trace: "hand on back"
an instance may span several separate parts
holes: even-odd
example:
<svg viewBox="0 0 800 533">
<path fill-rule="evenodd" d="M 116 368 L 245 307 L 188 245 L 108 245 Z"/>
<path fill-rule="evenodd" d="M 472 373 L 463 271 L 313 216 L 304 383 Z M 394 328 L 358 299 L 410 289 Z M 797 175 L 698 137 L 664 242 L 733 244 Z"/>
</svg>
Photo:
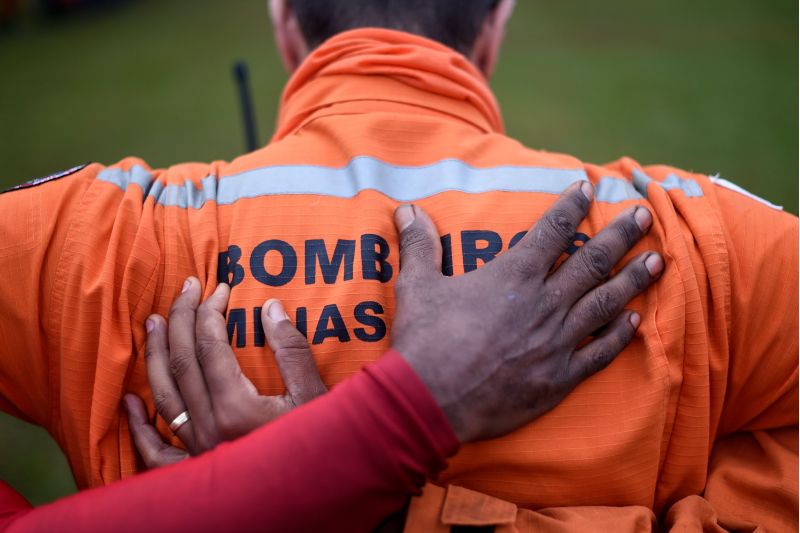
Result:
<svg viewBox="0 0 800 533">
<path fill-rule="evenodd" d="M 278 396 L 263 396 L 243 373 L 229 344 L 224 316 L 231 290 L 226 284 L 219 284 L 213 294 L 201 304 L 200 281 L 190 277 L 171 308 L 168 323 L 158 315 L 150 316 L 147 324 L 146 365 L 156 411 L 168 423 L 176 421 L 174 432 L 186 446 L 186 451 L 167 445 L 148 420 L 142 399 L 130 394 L 126 395 L 125 401 L 134 442 L 147 467 L 152 468 L 169 464 L 214 448 L 219 442 L 240 437 L 300 405 L 326 392 L 305 338 L 290 322 L 280 302 L 276 300 L 267 301 L 260 319 L 286 388 L 285 394 Z M 178 416 L 188 413 L 188 420 L 182 423 Z"/>
<path fill-rule="evenodd" d="M 392 329 L 393 347 L 404 356 L 429 387 L 462 442 L 490 438 L 511 431 L 549 411 L 582 381 L 607 366 L 631 341 L 641 318 L 623 307 L 661 275 L 663 261 L 656 252 L 646 252 L 631 260 L 614 278 L 607 279 L 612 269 L 652 225 L 651 213 L 640 205 L 625 211 L 553 271 L 554 264 L 572 243 L 577 227 L 587 214 L 594 191 L 585 181 L 569 188 L 515 247 L 478 270 L 453 278 L 441 275 L 441 243 L 432 220 L 419 207 L 403 206 L 395 214 L 401 242 L 401 269 L 396 288 L 397 310 Z M 584 345 L 586 338 L 599 331 L 599 335 Z"/>
<path fill-rule="evenodd" d="M 638 206 L 630 208 L 554 270 L 554 264 L 572 242 L 577 227 L 590 209 L 592 186 L 579 183 L 569 188 L 525 237 L 514 248 L 478 270 L 452 278 L 441 275 L 441 244 L 433 221 L 418 206 L 401 206 L 394 214 L 401 240 L 401 271 L 396 285 L 397 312 L 392 328 L 392 346 L 411 364 L 441 407 L 461 442 L 490 438 L 513 430 L 554 408 L 579 383 L 608 365 L 632 339 L 641 318 L 623 307 L 662 274 L 663 261 L 656 252 L 646 252 L 632 260 L 609 281 L 610 271 L 650 227 L 652 219 L 648 209 Z M 190 418 L 175 431 L 188 451 L 167 445 L 148 420 L 143 402 L 131 394 L 124 398 L 135 443 L 148 468 L 165 465 L 213 448 L 221 441 L 237 438 L 325 392 L 305 338 L 294 328 L 279 301 L 271 300 L 263 306 L 262 325 L 287 389 L 283 396 L 262 396 L 243 374 L 228 342 L 224 316 L 231 289 L 223 284 L 201 305 L 199 280 L 190 278 L 171 309 L 169 324 L 159 316 L 148 318 L 147 369 L 157 413 L 170 423 L 186 410 Z"/>
</svg>

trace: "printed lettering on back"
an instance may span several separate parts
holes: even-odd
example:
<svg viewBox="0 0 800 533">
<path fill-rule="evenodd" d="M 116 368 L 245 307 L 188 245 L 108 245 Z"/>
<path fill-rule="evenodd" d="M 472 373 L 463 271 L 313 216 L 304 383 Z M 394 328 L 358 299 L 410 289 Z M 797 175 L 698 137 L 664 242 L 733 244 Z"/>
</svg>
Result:
<svg viewBox="0 0 800 533">
<path fill-rule="evenodd" d="M 398 254 L 398 250 L 392 250 L 387 239 L 376 234 L 364 234 L 357 238 L 329 240 L 321 239 L 308 239 L 297 249 L 282 239 L 266 239 L 248 252 L 234 243 L 218 254 L 218 281 L 234 288 L 249 278 L 268 287 L 280 287 L 300 279 L 305 286 L 320 286 L 347 283 L 356 280 L 385 284 L 390 282 L 396 274 L 389 260 L 391 254 Z M 295 326 L 309 341 L 312 346 L 330 342 L 346 343 L 356 341 L 371 343 L 382 341 L 388 335 L 383 305 L 377 301 L 367 300 L 356 303 L 353 315 L 357 324 L 353 329 L 348 328 L 339 306 L 331 301 L 312 313 L 307 307 L 297 307 L 294 319 Z M 445 275 L 454 276 L 454 237 L 461 240 L 460 264 L 466 274 L 491 261 L 504 251 L 514 247 L 525 235 L 527 231 L 519 231 L 506 244 L 499 233 L 489 230 L 466 230 L 454 235 L 448 234 L 441 236 L 443 252 L 442 270 Z M 250 310 L 232 307 L 227 314 L 227 329 L 230 343 L 237 348 L 265 346 L 265 335 L 261 322 L 262 307 L 255 307 Z M 576 233 L 572 245 L 565 251 L 569 256 L 591 239 L 584 233 Z"/>
</svg>

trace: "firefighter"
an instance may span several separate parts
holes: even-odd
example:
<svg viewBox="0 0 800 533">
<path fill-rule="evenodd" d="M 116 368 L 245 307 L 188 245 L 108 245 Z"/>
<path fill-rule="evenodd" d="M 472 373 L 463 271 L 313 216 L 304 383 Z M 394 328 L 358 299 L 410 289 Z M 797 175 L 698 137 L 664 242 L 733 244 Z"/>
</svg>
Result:
<svg viewBox="0 0 800 533">
<path fill-rule="evenodd" d="M 505 135 L 500 110 L 488 83 L 514 2 L 487 0 L 418 2 L 273 0 L 270 4 L 278 47 L 292 74 L 282 96 L 275 136 L 267 146 L 229 162 L 191 163 L 156 169 L 133 157 L 109 166 L 93 163 L 0 197 L 0 272 L 8 284 L 0 299 L 4 351 L 0 363 L 0 398 L 5 409 L 45 426 L 65 450 L 80 487 L 102 485 L 138 472 L 134 449 L 119 404 L 126 391 L 144 397 L 153 414 L 143 357 L 145 319 L 153 313 L 165 315 L 187 276 L 197 276 L 207 297 L 219 280 L 232 286 L 227 331 L 243 371 L 263 395 L 283 392 L 275 361 L 263 357 L 262 301 L 278 297 L 300 332 L 305 334 L 325 385 L 331 388 L 389 349 L 396 308 L 393 289 L 400 263 L 391 215 L 400 204 L 413 202 L 430 214 L 441 236 L 444 274 L 460 277 L 524 242 L 526 229 L 575 181 L 593 183 L 595 204 L 575 233 L 570 258 L 604 273 L 614 254 L 586 246 L 616 216 L 636 217 L 648 232 L 625 260 L 654 249 L 665 259 L 648 265 L 663 278 L 657 288 L 631 303 L 642 320 L 637 337 L 606 371 L 581 385 L 553 411 L 505 438 L 463 446 L 440 479 L 411 504 L 408 520 L 419 529 L 510 521 L 520 529 L 549 525 L 582 531 L 587 523 L 629 525 L 659 521 L 674 527 L 788 530 L 797 525 L 797 219 L 721 178 L 659 165 L 646 166 L 626 157 L 601 166 L 571 156 L 529 149 Z M 495 503 L 474 506 L 476 495 Z M 618 308 L 601 304 L 610 319 Z M 168 437 L 167 422 L 159 421 L 158 430 Z"/>
</svg>

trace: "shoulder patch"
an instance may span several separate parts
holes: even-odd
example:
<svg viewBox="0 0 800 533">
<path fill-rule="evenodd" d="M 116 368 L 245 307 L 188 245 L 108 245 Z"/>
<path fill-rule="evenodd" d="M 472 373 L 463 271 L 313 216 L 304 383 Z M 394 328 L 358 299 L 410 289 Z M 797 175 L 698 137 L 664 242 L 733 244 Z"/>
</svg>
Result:
<svg viewBox="0 0 800 533">
<path fill-rule="evenodd" d="M 776 210 L 783 210 L 783 207 L 772 203 L 751 193 L 743 188 L 721 177 L 718 174 L 713 176 L 709 176 L 710 181 L 716 185 L 736 192 Z"/>
<path fill-rule="evenodd" d="M 87 167 L 91 163 L 87 162 L 69 169 L 62 171 L 43 177 L 37 178 L 21 184 L 14 186 L 3 191 L 0 194 L 34 187 L 53 181 L 69 176 Z"/>
</svg>

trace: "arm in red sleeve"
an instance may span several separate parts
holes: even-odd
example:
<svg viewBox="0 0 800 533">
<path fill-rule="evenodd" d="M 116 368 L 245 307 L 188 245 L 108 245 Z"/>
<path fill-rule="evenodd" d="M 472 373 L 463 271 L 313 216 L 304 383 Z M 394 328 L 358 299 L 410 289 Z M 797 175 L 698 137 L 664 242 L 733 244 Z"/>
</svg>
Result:
<svg viewBox="0 0 800 533">
<path fill-rule="evenodd" d="M 33 510 L 12 492 L 0 490 L 0 530 L 11 532 L 48 531 L 70 529 L 85 531 L 133 531 L 178 530 L 208 531 L 266 529 L 273 531 L 369 531 L 403 505 L 408 494 L 417 494 L 427 478 L 436 475 L 445 465 L 445 458 L 457 451 L 458 442 L 448 422 L 424 384 L 398 353 L 392 352 L 320 398 L 237 441 L 224 444 L 208 454 L 105 487 L 88 491 Z"/>
</svg>

